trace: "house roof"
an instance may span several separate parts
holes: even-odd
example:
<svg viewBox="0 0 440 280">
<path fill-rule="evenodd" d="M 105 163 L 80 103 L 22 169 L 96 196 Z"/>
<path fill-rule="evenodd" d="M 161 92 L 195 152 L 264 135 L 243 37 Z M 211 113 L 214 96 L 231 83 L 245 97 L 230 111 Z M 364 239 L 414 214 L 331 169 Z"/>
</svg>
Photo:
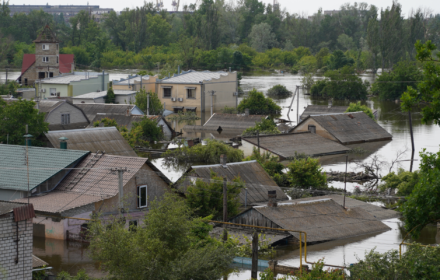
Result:
<svg viewBox="0 0 440 280">
<path fill-rule="evenodd" d="M 61 124 L 49 124 L 48 127 L 49 131 L 67 130 L 82 129 L 86 128 L 89 126 L 89 122 L 83 122 L 79 123 Z"/>
<path fill-rule="evenodd" d="M 23 57 L 22 63 L 22 67 L 21 74 L 23 74 L 31 65 L 35 63 L 35 54 L 24 54 Z"/>
<path fill-rule="evenodd" d="M 45 134 L 48 140 L 49 140 L 53 147 L 59 148 L 60 144 L 59 137 L 68 137 L 67 144 L 68 149 L 82 150 L 94 152 L 103 151 L 107 154 L 114 155 L 129 156 L 136 157 L 136 154 L 132 148 L 115 127 L 100 127 L 96 128 L 92 128 L 71 130 L 50 131 Z"/>
<path fill-rule="evenodd" d="M 136 105 L 132 104 L 109 104 L 97 103 L 93 104 L 76 104 L 75 105 L 83 110 L 89 119 L 89 120 L 93 120 L 96 116 L 98 113 L 127 115 L 127 110 L 130 110 L 130 112 L 136 108 Z"/>
<path fill-rule="evenodd" d="M 354 112 L 348 113 L 322 115 L 312 115 L 303 120 L 297 127 L 301 126 L 302 123 L 307 121 L 310 118 L 314 120 L 326 130 L 342 144 L 351 144 L 365 142 L 384 140 L 388 140 L 392 139 L 392 135 L 383 128 L 367 115 L 363 112 Z M 291 131 L 295 132 L 296 128 Z"/>
<path fill-rule="evenodd" d="M 360 208 L 353 208 L 345 210 L 343 207 L 330 198 L 322 198 L 318 199 L 297 201 L 280 202 L 277 207 L 259 206 L 255 206 L 252 208 L 282 228 L 307 232 L 307 242 L 319 242 L 352 237 L 391 229 L 366 211 Z M 299 239 L 299 233 L 293 232 L 289 232 L 294 236 Z"/>
<path fill-rule="evenodd" d="M 97 79 L 97 76 L 86 77 L 85 75 L 65 74 L 66 75 L 54 76 L 56 77 L 46 78 L 39 81 L 44 84 L 69 84 L 72 82 L 84 80 L 93 79 Z"/>
<path fill-rule="evenodd" d="M 151 116 L 137 115 L 129 115 L 129 116 L 118 114 L 97 114 L 90 124 L 89 127 L 93 127 L 93 124 L 97 121 L 107 118 L 114 119 L 119 126 L 126 126 L 129 131 L 132 127 L 133 122 L 139 122 L 145 117 L 150 119 L 151 120 L 155 120 L 156 122 L 160 121 L 161 117 L 156 115 Z"/>
<path fill-rule="evenodd" d="M 34 255 L 32 255 L 32 267 L 33 269 L 38 268 L 45 266 L 48 266 L 48 263 L 39 258 Z"/>
<path fill-rule="evenodd" d="M 222 129 L 222 133 L 226 133 L 230 134 L 239 135 L 246 129 L 255 125 L 256 122 L 260 122 L 263 118 L 267 118 L 267 115 L 254 115 L 236 114 L 232 114 L 214 113 L 208 120 L 204 125 L 200 126 L 190 125 L 186 125 L 183 129 L 187 131 L 191 130 L 202 131 L 216 131 L 220 126 Z"/>
<path fill-rule="evenodd" d="M 92 92 L 80 95 L 74 96 L 73 99 L 94 99 L 101 98 L 107 96 L 107 91 L 101 91 L 99 92 Z M 136 94 L 136 91 L 122 90 L 113 90 L 115 95 L 131 95 Z"/>
<path fill-rule="evenodd" d="M 301 120 L 311 115 L 319 115 L 326 114 L 339 113 L 343 113 L 347 110 L 348 106 L 332 106 L 330 107 L 326 105 L 308 105 L 305 109 L 303 113 L 301 114 L 300 119 Z"/>
<path fill-rule="evenodd" d="M 41 112 L 46 113 L 45 119 L 47 120 L 52 112 L 53 111 L 60 106 L 64 104 L 69 104 L 67 105 L 75 108 L 81 111 L 87 121 L 87 122 L 83 123 L 72 123 L 68 125 L 63 125 L 59 124 L 53 125 L 49 124 L 49 130 L 53 130 L 57 127 L 63 127 L 60 129 L 69 129 L 66 127 L 71 127 L 70 129 L 78 128 L 82 128 L 86 127 L 89 123 L 88 123 L 89 120 L 83 110 L 74 104 L 71 103 L 64 99 L 65 100 L 59 100 L 53 99 L 55 100 L 42 100 L 38 101 L 38 110 Z M 37 104 L 33 107 L 37 109 Z"/>
<path fill-rule="evenodd" d="M 123 85 L 134 84 L 135 82 L 139 82 L 140 84 L 141 76 L 135 75 L 137 76 L 129 76 L 129 78 L 125 79 L 120 79 L 119 81 L 115 80 L 113 82 L 114 85 Z M 143 77 L 142 75 L 142 80 L 147 80 L 151 77 L 148 75 L 144 75 Z"/>
<path fill-rule="evenodd" d="M 161 79 L 160 82 L 166 84 L 170 83 L 183 84 L 198 84 L 202 81 L 210 81 L 214 79 L 218 79 L 222 76 L 226 76 L 230 73 L 228 72 L 220 71 L 216 72 L 206 71 L 198 71 L 191 70 L 187 71 L 184 71 L 180 74 L 175 74 L 173 77 Z"/>
<path fill-rule="evenodd" d="M 260 147 L 283 158 L 295 157 L 297 152 L 299 154 L 303 153 L 310 156 L 317 156 L 344 153 L 350 150 L 350 149 L 340 144 L 313 133 L 308 132 L 278 134 L 276 135 L 267 135 L 259 136 L 259 143 Z M 246 137 L 241 139 L 256 146 L 258 145 L 258 137 Z"/>
<path fill-rule="evenodd" d="M 76 161 L 86 156 L 90 152 L 71 149 L 66 150 L 62 149 L 47 148 L 30 146 L 28 148 L 29 170 L 29 189 L 31 190 L 55 175 Z M 0 144 L 0 189 L 7 189 L 23 191 L 28 191 L 28 184 L 26 162 L 26 146 Z"/>
<path fill-rule="evenodd" d="M 45 25 L 45 26 L 41 32 L 39 34 L 36 40 L 32 41 L 35 43 L 56 43 L 60 42 L 56 37 L 54 32 L 53 32 L 49 26 L 50 25 Z"/>
<path fill-rule="evenodd" d="M 91 153 L 73 170 L 69 173 L 56 189 L 48 193 L 30 198 L 31 203 L 33 204 L 36 211 L 52 213 L 59 213 L 106 199 L 113 197 L 118 194 L 119 189 L 118 172 L 111 172 L 111 169 L 124 167 L 128 168 L 123 177 L 123 185 L 127 184 L 146 162 L 147 158 L 117 156 L 105 154 L 99 157 L 99 154 Z M 85 168 L 92 158 L 98 159 L 91 169 Z M 85 172 L 83 177 L 78 180 L 77 174 Z M 28 198 L 15 200 L 19 202 L 26 200 Z"/>
<path fill-rule="evenodd" d="M 15 202 L 8 201 L 4 201 L 0 200 L 0 215 L 3 215 L 12 212 L 14 208 L 23 207 L 21 206 L 25 206 L 28 204 Z"/>
<path fill-rule="evenodd" d="M 246 185 L 247 191 L 247 204 L 250 205 L 260 202 L 264 202 L 268 200 L 268 191 L 276 190 L 277 194 L 277 200 L 287 200 L 288 198 L 281 189 L 256 160 L 251 161 L 231 163 L 227 163 L 226 167 L 220 164 L 197 166 L 192 166 L 190 171 L 185 174 L 188 176 L 192 176 L 207 180 L 209 180 L 211 171 L 215 172 L 219 177 L 226 177 L 228 181 L 232 181 L 235 177 L 239 176 L 243 180 Z M 177 188 L 181 191 L 186 192 L 186 188 L 191 184 L 191 180 L 187 179 L 184 174 L 183 181 L 177 183 Z M 240 200 L 243 205 L 245 203 L 246 195 L 246 191 L 242 190 L 240 194 Z"/>
<path fill-rule="evenodd" d="M 71 71 L 71 66 L 74 62 L 74 55 L 72 54 L 59 54 L 59 69 L 60 73 L 70 73 Z M 24 54 L 23 57 L 21 74 L 22 74 L 28 70 L 35 62 L 36 58 L 35 59 L 35 54 Z"/>
<path fill-rule="evenodd" d="M 38 110 L 41 112 L 48 113 L 50 112 L 65 102 L 67 101 L 63 100 L 59 100 L 61 101 L 55 100 L 41 100 L 38 102 Z M 34 107 L 35 109 L 37 106 L 36 104 Z"/>
</svg>

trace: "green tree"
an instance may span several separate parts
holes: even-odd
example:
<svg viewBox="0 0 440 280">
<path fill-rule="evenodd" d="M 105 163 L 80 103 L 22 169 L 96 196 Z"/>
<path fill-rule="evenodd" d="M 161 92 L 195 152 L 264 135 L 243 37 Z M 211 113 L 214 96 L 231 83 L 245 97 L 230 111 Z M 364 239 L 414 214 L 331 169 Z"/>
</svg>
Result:
<svg viewBox="0 0 440 280">
<path fill-rule="evenodd" d="M 35 102 L 22 99 L 12 102 L 7 103 L 0 97 L 0 143 L 7 143 L 17 145 L 23 145 L 25 144 L 23 136 L 26 134 L 25 127 L 26 123 L 28 126 L 28 133 L 33 136 L 32 145 L 37 146 L 44 146 L 45 143 L 39 137 L 48 131 L 48 123 L 44 121 L 45 114 L 39 114 L 38 110 L 34 108 Z"/>
<path fill-rule="evenodd" d="M 106 117 L 93 123 L 94 128 L 95 127 L 99 127 L 101 124 L 105 127 L 113 127 L 113 126 L 119 129 L 119 127 L 115 119 L 109 118 L 110 117 Z"/>
<path fill-rule="evenodd" d="M 419 179 L 419 171 L 409 172 L 399 168 L 397 174 L 394 172 L 392 172 L 383 177 L 381 181 L 385 183 L 380 186 L 380 190 L 384 191 L 388 189 L 396 190 L 398 196 L 407 196 L 411 194 L 413 190 Z"/>
<path fill-rule="evenodd" d="M 328 69 L 332 70 L 336 70 L 341 68 L 345 66 L 350 66 L 354 64 L 354 60 L 353 59 L 346 56 L 342 51 L 338 50 L 334 52 L 333 53 L 330 57 L 328 63 Z"/>
<path fill-rule="evenodd" d="M 372 110 L 367 106 L 366 105 L 362 105 L 360 101 L 359 101 L 355 103 L 350 103 L 346 111 L 344 112 L 361 112 L 361 111 L 368 115 L 368 116 L 374 120 L 375 120 Z"/>
<path fill-rule="evenodd" d="M 263 119 L 259 122 L 256 122 L 255 126 L 245 129 L 242 134 L 244 136 L 253 136 L 257 135 L 257 131 L 260 135 L 267 134 L 279 134 L 281 133 L 272 119 L 268 118 L 267 119 Z"/>
<path fill-rule="evenodd" d="M 135 99 L 135 103 L 137 107 L 138 107 L 145 113 L 147 113 L 148 103 L 148 98 L 149 100 L 149 114 L 152 115 L 161 115 L 163 110 L 163 106 L 160 100 L 157 95 L 157 93 L 151 92 L 152 91 L 147 92 L 143 89 L 141 89 L 136 95 Z"/>
<path fill-rule="evenodd" d="M 278 43 L 277 43 L 275 34 L 273 33 L 270 25 L 266 23 L 261 23 L 257 25 L 253 25 L 251 33 L 249 35 L 249 39 L 252 47 L 259 52 L 263 52 L 270 48 L 275 47 L 276 47 Z"/>
<path fill-rule="evenodd" d="M 115 103 L 115 95 L 112 87 L 109 87 L 107 91 L 107 95 L 105 97 L 105 103 Z"/>
<path fill-rule="evenodd" d="M 245 97 L 239 104 L 237 108 L 239 112 L 244 113 L 245 109 L 249 109 L 249 113 L 255 115 L 255 114 L 264 115 L 279 116 L 281 112 L 281 107 L 276 104 L 271 98 L 265 97 L 263 93 L 259 92 L 255 89 L 254 89 L 248 93 L 248 97 Z"/>
<path fill-rule="evenodd" d="M 257 148 L 254 147 L 251 155 L 242 160 L 245 161 L 256 160 L 274 180 L 278 186 L 283 187 L 289 187 L 289 181 L 286 173 L 282 172 L 285 168 L 283 164 L 278 161 L 278 157 L 272 156 L 266 152 L 260 153 Z"/>
<path fill-rule="evenodd" d="M 223 199 L 220 199 L 219 193 L 223 193 L 223 178 L 217 175 L 215 172 L 211 171 L 210 176 L 210 180 L 197 179 L 192 185 L 188 186 L 185 194 L 186 198 L 186 202 L 189 207 L 194 210 L 199 217 L 211 216 L 215 219 L 221 219 L 223 214 Z M 232 217 L 238 214 L 240 205 L 239 195 L 245 184 L 239 177 L 235 177 L 232 181 L 227 184 L 227 208 L 228 216 Z"/>
<path fill-rule="evenodd" d="M 319 159 L 307 158 L 302 159 L 296 159 L 290 163 L 287 167 L 288 170 L 287 173 L 291 187 L 300 188 L 306 188 L 323 189 L 327 188 L 327 178 L 325 173 L 322 173 L 322 169 L 319 163 Z"/>
<path fill-rule="evenodd" d="M 118 216 L 113 219 L 102 221 L 98 218 L 93 220 L 90 225 L 90 234 L 91 238 L 90 249 L 92 258 L 102 263 L 105 270 L 113 277 L 117 279 L 197 279 L 204 280 L 220 278 L 229 267 L 235 254 L 235 249 L 209 237 L 209 231 L 213 228 L 203 219 L 194 217 L 194 212 L 188 207 L 183 199 L 171 194 L 165 194 L 161 201 L 153 201 L 143 221 L 143 226 L 127 228 Z"/>
</svg>

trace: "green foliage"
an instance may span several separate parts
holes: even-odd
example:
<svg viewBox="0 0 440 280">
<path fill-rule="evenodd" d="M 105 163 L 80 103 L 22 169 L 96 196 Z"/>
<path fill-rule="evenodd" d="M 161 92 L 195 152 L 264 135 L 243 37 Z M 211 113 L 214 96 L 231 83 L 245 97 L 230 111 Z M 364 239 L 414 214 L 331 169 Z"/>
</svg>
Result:
<svg viewBox="0 0 440 280">
<path fill-rule="evenodd" d="M 288 90 L 285 86 L 278 84 L 280 85 L 276 85 L 269 89 L 267 93 L 268 96 L 274 98 L 286 98 L 292 96 L 292 92 Z"/>
<path fill-rule="evenodd" d="M 17 145 L 23 145 L 25 144 L 23 136 L 26 134 L 25 129 L 25 125 L 28 124 L 28 133 L 33 135 L 32 142 L 32 146 L 44 146 L 45 143 L 39 137 L 48 131 L 48 123 L 44 122 L 45 114 L 39 114 L 38 110 L 34 108 L 35 102 L 22 99 L 7 103 L 0 97 L 0 143 L 7 143 Z"/>
<path fill-rule="evenodd" d="M 281 112 L 281 107 L 276 104 L 271 98 L 265 97 L 263 93 L 259 92 L 254 88 L 251 92 L 250 90 L 248 97 L 244 98 L 239 104 L 237 109 L 240 113 L 244 113 L 245 109 L 249 109 L 249 113 L 253 115 L 264 115 L 279 116 Z"/>
<path fill-rule="evenodd" d="M 362 105 L 360 101 L 355 103 L 350 103 L 346 111 L 344 112 L 361 112 L 361 111 L 368 115 L 371 119 L 375 120 L 372 110 L 367 106 L 366 105 Z"/>
<path fill-rule="evenodd" d="M 179 111 L 177 114 L 173 114 L 168 117 L 168 120 L 173 121 L 177 121 L 180 125 L 180 123 L 193 124 L 195 123 L 195 121 L 200 119 L 200 117 L 198 117 L 196 112 L 186 111 L 188 112 L 183 112 Z"/>
<path fill-rule="evenodd" d="M 112 87 L 109 87 L 107 91 L 107 95 L 105 97 L 105 103 L 115 103 L 115 95 L 113 90 Z"/>
<path fill-rule="evenodd" d="M 163 110 L 163 105 L 155 92 L 147 92 L 143 89 L 140 90 L 140 91 L 136 93 L 135 100 L 135 105 L 138 107 L 145 113 L 147 112 L 148 104 L 148 94 L 149 96 L 149 114 L 152 115 L 161 115 Z"/>
<path fill-rule="evenodd" d="M 106 117 L 93 123 L 94 128 L 95 127 L 99 127 L 101 124 L 105 127 L 116 127 L 119 131 L 119 127 L 115 119 L 112 119 L 108 117 Z"/>
<path fill-rule="evenodd" d="M 271 239 L 266 237 L 266 235 L 262 233 L 258 234 L 258 258 L 261 259 L 268 259 L 272 258 L 275 252 L 275 250 L 272 246 L 270 241 Z M 248 237 L 244 235 L 242 237 L 245 241 L 245 243 L 239 246 L 239 242 L 237 237 L 233 236 L 231 238 L 233 243 L 236 244 L 237 248 L 237 255 L 235 256 L 242 257 L 246 257 L 251 258 L 252 256 L 252 239 L 248 238 Z"/>
<path fill-rule="evenodd" d="M 395 172 L 392 172 L 383 177 L 381 181 L 386 182 L 379 187 L 383 192 L 387 189 L 392 189 L 397 190 L 397 196 L 407 196 L 411 194 L 413 190 L 419 179 L 419 172 L 417 171 L 412 172 L 406 171 L 400 168 L 399 169 L 396 175 Z"/>
<path fill-rule="evenodd" d="M 401 61 L 396 64 L 390 72 L 384 72 L 378 76 L 372 86 L 371 90 L 373 94 L 378 95 L 381 99 L 385 99 L 390 100 L 400 99 L 401 95 L 407 90 L 408 86 L 412 87 L 416 87 L 417 83 L 423 79 L 423 75 L 415 62 L 406 60 L 407 61 Z"/>
<path fill-rule="evenodd" d="M 306 158 L 304 159 L 296 159 L 290 163 L 287 167 L 288 171 L 287 174 L 291 187 L 300 188 L 306 188 L 323 189 L 327 188 L 327 178 L 325 173 L 321 173 L 322 169 L 319 163 L 319 159 Z"/>
<path fill-rule="evenodd" d="M 312 264 L 312 268 L 310 272 L 305 272 L 304 270 L 301 274 L 298 270 L 296 273 L 290 274 L 286 276 L 280 277 L 275 278 L 281 280 L 310 280 L 314 279 L 325 280 L 342 280 L 346 279 L 347 274 L 346 276 L 343 270 L 337 269 L 333 269 L 335 270 L 330 269 L 324 270 L 324 264 L 323 260 L 319 260 L 316 264 Z M 259 274 L 261 280 L 270 280 L 275 279 L 274 273 L 269 269 Z"/>
<path fill-rule="evenodd" d="M 225 106 L 222 110 L 222 113 L 227 114 L 236 114 L 238 113 L 237 108 Z"/>
<path fill-rule="evenodd" d="M 133 122 L 132 126 L 132 130 L 140 127 L 142 130 L 142 137 L 143 139 L 151 142 L 152 141 L 159 141 L 163 139 L 163 132 L 161 128 L 157 124 L 155 120 L 151 120 L 146 116 L 144 116 L 140 122 Z"/>
<path fill-rule="evenodd" d="M 262 118 L 261 122 L 257 122 L 256 121 L 255 126 L 251 127 L 248 128 L 243 131 L 242 135 L 247 136 L 256 136 L 258 131 L 260 135 L 267 134 L 265 135 L 275 134 L 279 134 L 281 133 L 272 119 L 268 118 L 266 119 Z"/>
<path fill-rule="evenodd" d="M 351 66 L 354 64 L 354 60 L 353 59 L 346 56 L 342 51 L 338 50 L 334 52 L 333 52 L 328 61 L 328 69 L 332 70 L 336 70 L 342 68 L 346 66 Z"/>
<path fill-rule="evenodd" d="M 221 195 L 223 192 L 223 179 L 211 170 L 210 180 L 197 179 L 192 185 L 188 186 L 185 195 L 187 204 L 199 217 L 211 216 L 215 219 L 221 219 L 223 214 L 223 196 Z M 235 177 L 232 181 L 227 184 L 227 208 L 228 216 L 232 217 L 238 214 L 240 205 L 239 194 L 244 187 L 244 183 L 239 177 Z"/>
<path fill-rule="evenodd" d="M 206 220 L 194 217 L 194 212 L 187 206 L 185 201 L 175 195 L 166 193 L 161 201 L 153 201 L 145 217 L 143 226 L 137 227 L 135 231 L 129 229 L 115 217 L 114 219 L 102 221 L 97 219 L 92 222 L 90 228 L 91 238 L 90 249 L 92 258 L 102 263 L 104 269 L 115 279 L 201 279 L 219 279 L 228 268 L 235 254 L 235 248 L 226 246 L 212 238 L 207 234 L 212 227 L 208 225 Z"/>
<path fill-rule="evenodd" d="M 84 269 L 82 269 L 78 271 L 77 275 L 73 276 L 69 273 L 65 271 L 60 272 L 57 276 L 58 279 L 69 280 L 90 280 L 99 279 L 88 276 Z M 33 279 L 38 280 L 38 279 L 34 278 L 34 273 L 36 272 L 33 272 Z M 44 278 L 40 278 L 43 279 L 47 279 L 45 275 Z"/>
</svg>

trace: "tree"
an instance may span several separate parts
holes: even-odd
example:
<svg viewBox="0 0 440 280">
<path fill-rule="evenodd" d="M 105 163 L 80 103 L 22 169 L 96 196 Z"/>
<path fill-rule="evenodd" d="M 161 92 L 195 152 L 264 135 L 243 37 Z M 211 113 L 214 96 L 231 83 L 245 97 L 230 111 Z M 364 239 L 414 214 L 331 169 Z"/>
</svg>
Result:
<svg viewBox="0 0 440 280">
<path fill-rule="evenodd" d="M 91 238 L 90 249 L 92 258 L 102 263 L 104 268 L 113 278 L 120 279 L 198 279 L 202 280 L 219 279 L 229 267 L 235 254 L 235 249 L 210 237 L 209 232 L 212 228 L 205 219 L 194 218 L 194 212 L 186 204 L 184 200 L 172 194 L 166 193 L 161 201 L 154 200 L 143 221 L 143 225 L 138 227 L 131 226 L 127 229 L 125 222 L 121 223 L 119 216 L 109 220 L 102 220 L 96 217 L 90 224 L 90 234 Z"/>
<path fill-rule="evenodd" d="M 417 84 L 417 89 L 412 87 L 408 87 L 406 92 L 404 92 L 401 98 L 402 103 L 400 108 L 404 111 L 411 111 L 415 106 L 428 104 L 428 106 L 422 106 L 422 123 L 426 123 L 433 121 L 440 126 L 440 52 L 436 52 L 437 59 L 433 58 L 433 53 L 436 49 L 436 47 L 431 41 L 427 41 L 424 45 L 419 40 L 415 45 L 417 52 L 416 59 L 423 63 L 423 81 Z"/>
<path fill-rule="evenodd" d="M 259 52 L 263 52 L 270 48 L 277 46 L 277 44 L 276 37 L 274 33 L 272 33 L 271 27 L 269 24 L 265 23 L 259 23 L 261 24 L 254 25 L 250 34 L 249 35 L 249 39 L 251 43 L 251 46 Z"/>
<path fill-rule="evenodd" d="M 163 139 L 163 135 L 164 135 L 161 127 L 159 127 L 155 120 L 152 120 L 146 116 L 144 116 L 140 122 L 133 122 L 132 127 L 132 129 L 137 129 L 135 128 L 140 127 L 142 130 L 142 138 L 148 141 L 158 141 Z"/>
<path fill-rule="evenodd" d="M 267 119 L 263 119 L 259 122 L 256 122 L 255 126 L 254 127 L 250 127 L 244 130 L 242 134 L 244 136 L 253 136 L 257 135 L 257 131 L 260 135 L 265 134 L 279 134 L 281 133 L 272 119 L 268 118 Z"/>
<path fill-rule="evenodd" d="M 328 63 L 328 69 L 332 70 L 336 70 L 348 65 L 349 66 L 353 65 L 354 64 L 354 60 L 353 59 L 346 56 L 345 55 L 342 51 L 338 50 L 334 52 L 333 53 L 330 57 Z"/>
<path fill-rule="evenodd" d="M 385 184 L 381 185 L 380 188 L 382 191 L 386 191 L 388 189 L 397 190 L 396 194 L 399 196 L 407 196 L 411 194 L 413 190 L 419 179 L 419 171 L 410 172 L 403 169 L 399 167 L 397 174 L 394 172 L 392 172 L 383 177 L 382 178 L 382 182 L 385 182 Z"/>
<path fill-rule="evenodd" d="M 223 192 L 223 178 L 211 171 L 210 176 L 210 180 L 197 179 L 192 185 L 188 186 L 185 194 L 186 198 L 186 202 L 189 207 L 194 210 L 199 217 L 211 216 L 215 219 L 221 219 L 223 214 L 223 201 L 222 196 L 218 195 Z M 227 212 L 229 217 L 232 217 L 238 214 L 240 205 L 239 195 L 245 184 L 238 175 L 232 181 L 227 184 Z"/>
<path fill-rule="evenodd" d="M 278 186 L 283 187 L 288 187 L 289 185 L 287 174 L 282 171 L 286 168 L 283 164 L 279 162 L 279 158 L 275 156 L 271 156 L 270 154 L 266 152 L 260 153 L 256 147 L 254 147 L 252 154 L 244 159 L 242 160 L 245 161 L 256 160 L 274 180 Z"/>
<path fill-rule="evenodd" d="M 287 174 L 291 187 L 300 188 L 306 188 L 323 189 L 327 188 L 327 181 L 326 174 L 322 173 L 322 169 L 319 163 L 319 159 L 308 158 L 296 159 L 290 163 L 287 167 Z"/>
<path fill-rule="evenodd" d="M 368 115 L 371 119 L 375 120 L 372 110 L 367 106 L 365 105 L 361 105 L 361 103 L 360 101 L 355 103 L 350 103 L 346 111 L 344 112 L 361 112 L 361 111 Z"/>
<path fill-rule="evenodd" d="M 44 120 L 45 116 L 44 112 L 40 114 L 38 110 L 34 108 L 35 102 L 22 99 L 8 103 L 7 103 L 0 97 L 0 143 L 7 143 L 17 145 L 23 145 L 25 144 L 23 136 L 26 134 L 25 127 L 26 123 L 28 126 L 28 133 L 33 136 L 32 143 L 35 146 L 43 146 L 44 142 L 39 137 L 48 131 L 48 124 Z"/>
<path fill-rule="evenodd" d="M 152 115 L 161 115 L 163 110 L 163 106 L 160 100 L 157 95 L 157 93 L 151 92 L 152 91 L 147 92 L 143 89 L 142 89 L 136 94 L 135 98 L 135 102 L 136 106 L 140 108 L 144 113 L 147 113 L 148 103 L 148 97 L 149 99 L 149 114 Z"/>
<path fill-rule="evenodd" d="M 107 91 L 107 95 L 105 97 L 105 103 L 115 103 L 115 95 L 113 90 L 112 87 L 109 87 Z"/>
<path fill-rule="evenodd" d="M 110 117 L 106 117 L 93 123 L 94 128 L 95 127 L 99 127 L 101 124 L 105 127 L 116 127 L 119 131 L 119 127 L 115 119 L 109 118 Z"/>
<path fill-rule="evenodd" d="M 281 107 L 276 104 L 271 98 L 265 97 L 263 93 L 259 92 L 255 89 L 254 89 L 248 93 L 248 97 L 245 97 L 239 104 L 237 108 L 239 112 L 244 113 L 245 109 L 249 109 L 249 113 L 255 115 L 255 114 L 264 115 L 279 116 L 281 112 Z"/>
</svg>

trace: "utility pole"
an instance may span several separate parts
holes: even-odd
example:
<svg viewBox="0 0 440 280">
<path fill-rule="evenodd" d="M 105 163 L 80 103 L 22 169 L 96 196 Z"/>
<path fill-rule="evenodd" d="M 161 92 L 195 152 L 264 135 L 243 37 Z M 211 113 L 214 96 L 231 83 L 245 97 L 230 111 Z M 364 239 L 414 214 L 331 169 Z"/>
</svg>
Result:
<svg viewBox="0 0 440 280">
<path fill-rule="evenodd" d="M 252 262 L 251 279 L 255 279 L 256 280 L 258 276 L 258 234 L 256 231 L 254 231 L 252 241 Z"/>
<path fill-rule="evenodd" d="M 6 67 L 6 76 L 5 83 L 7 86 L 8 82 L 8 69 L 10 68 Z"/>
<path fill-rule="evenodd" d="M 297 93 L 298 91 L 297 98 L 297 126 L 299 122 L 299 86 L 297 86 L 297 90 L 298 88 Z"/>
<path fill-rule="evenodd" d="M 260 153 L 260 144 L 259 131 L 257 131 L 257 144 L 259 155 Z"/>
<path fill-rule="evenodd" d="M 343 208 L 345 208 L 345 204 L 346 190 L 346 183 L 347 171 L 348 159 L 348 155 L 346 155 L 346 167 L 344 181 L 344 191 L 343 204 Z"/>
<path fill-rule="evenodd" d="M 211 91 L 211 117 L 213 114 L 213 95 L 214 95 L 216 91 Z"/>
<path fill-rule="evenodd" d="M 123 189 L 123 173 L 128 171 L 129 170 L 125 167 L 126 168 L 112 168 L 111 170 L 113 173 L 118 172 L 119 194 L 119 200 L 118 198 L 119 206 L 119 214 L 121 215 L 123 212 L 123 194 L 124 196 Z"/>
<path fill-rule="evenodd" d="M 147 94 L 147 116 L 151 115 L 150 114 L 149 111 L 150 113 L 149 108 L 149 104 L 150 106 L 149 101 L 149 91 Z"/>
<path fill-rule="evenodd" d="M 411 163 L 410 166 L 410 172 L 412 172 L 413 166 L 414 154 L 415 150 L 414 141 L 412 125 L 412 120 L 411 111 L 408 111 L 409 122 L 410 126 L 410 131 L 412 147 Z"/>
<path fill-rule="evenodd" d="M 227 222 L 227 180 L 225 176 L 223 179 L 223 222 Z"/>
</svg>

